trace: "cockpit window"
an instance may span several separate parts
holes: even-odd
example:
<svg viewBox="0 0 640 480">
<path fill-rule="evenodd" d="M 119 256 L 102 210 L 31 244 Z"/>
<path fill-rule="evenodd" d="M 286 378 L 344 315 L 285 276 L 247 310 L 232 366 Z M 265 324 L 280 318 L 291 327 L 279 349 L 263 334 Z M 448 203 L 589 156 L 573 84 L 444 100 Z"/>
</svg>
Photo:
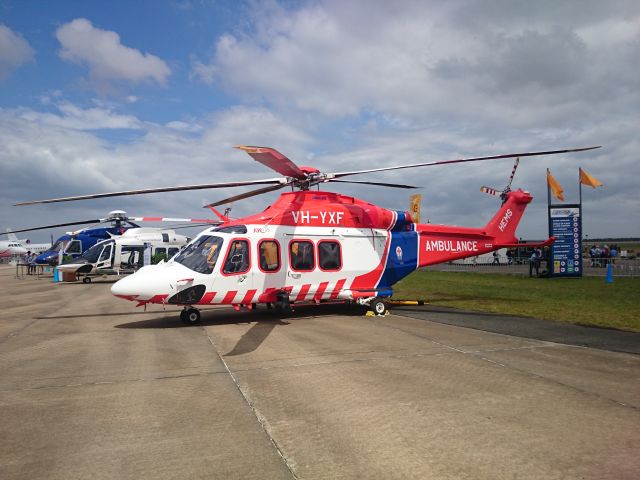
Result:
<svg viewBox="0 0 640 480">
<path fill-rule="evenodd" d="M 207 274 L 211 274 L 218 258 L 223 241 L 222 237 L 206 235 L 198 238 L 184 248 L 174 259 L 174 261 L 183 265 L 186 267 L 199 273 Z"/>
<path fill-rule="evenodd" d="M 53 246 L 51 250 L 55 252 L 58 252 L 64 249 L 69 241 L 69 239 L 64 239 L 66 240 L 57 240 Z"/>
<path fill-rule="evenodd" d="M 100 242 L 90 248 L 83 253 L 81 257 L 86 259 L 88 263 L 96 263 L 105 244 L 105 242 Z"/>
</svg>

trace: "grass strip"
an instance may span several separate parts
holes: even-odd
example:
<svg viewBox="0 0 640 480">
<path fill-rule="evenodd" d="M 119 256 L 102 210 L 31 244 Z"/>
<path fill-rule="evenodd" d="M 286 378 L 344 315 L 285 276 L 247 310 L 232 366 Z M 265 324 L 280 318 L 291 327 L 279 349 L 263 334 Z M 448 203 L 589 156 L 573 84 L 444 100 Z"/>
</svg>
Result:
<svg viewBox="0 0 640 480">
<path fill-rule="evenodd" d="M 634 331 L 640 331 L 640 279 L 626 278 L 615 278 L 613 284 L 607 284 L 602 277 L 585 277 L 578 279 L 561 279 L 533 278 L 501 274 L 458 272 L 443 272 L 418 270 L 394 286 L 394 299 L 425 299 L 433 305 L 448 306 L 467 310 L 524 316 L 570 323 Z"/>
</svg>

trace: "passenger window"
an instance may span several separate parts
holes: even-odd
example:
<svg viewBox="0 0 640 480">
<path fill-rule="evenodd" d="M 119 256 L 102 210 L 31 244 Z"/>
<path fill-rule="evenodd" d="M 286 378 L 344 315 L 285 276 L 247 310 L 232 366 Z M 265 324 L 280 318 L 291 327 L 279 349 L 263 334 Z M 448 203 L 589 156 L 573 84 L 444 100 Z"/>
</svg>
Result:
<svg viewBox="0 0 640 480">
<path fill-rule="evenodd" d="M 290 264 L 292 270 L 303 271 L 310 271 L 314 270 L 315 266 L 314 250 L 313 243 L 309 241 L 292 241 L 290 244 Z"/>
<path fill-rule="evenodd" d="M 168 258 L 172 258 L 179 250 L 179 248 L 169 248 L 168 251 Z"/>
<path fill-rule="evenodd" d="M 249 257 L 249 244 L 247 240 L 234 240 L 229 248 L 223 269 L 223 274 L 236 274 L 248 272 L 250 266 Z"/>
<path fill-rule="evenodd" d="M 162 238 L 162 241 L 166 243 L 170 242 L 169 241 L 169 235 L 165 233 L 163 233 L 161 234 Z"/>
<path fill-rule="evenodd" d="M 334 241 L 321 241 L 318 245 L 318 258 L 320 269 L 327 271 L 336 271 L 341 269 L 342 265 L 341 252 L 341 248 L 339 243 Z"/>
<path fill-rule="evenodd" d="M 259 243 L 258 251 L 259 249 L 259 266 L 262 271 L 267 272 L 274 272 L 280 270 L 280 257 L 279 244 L 274 240 L 264 240 Z"/>
</svg>

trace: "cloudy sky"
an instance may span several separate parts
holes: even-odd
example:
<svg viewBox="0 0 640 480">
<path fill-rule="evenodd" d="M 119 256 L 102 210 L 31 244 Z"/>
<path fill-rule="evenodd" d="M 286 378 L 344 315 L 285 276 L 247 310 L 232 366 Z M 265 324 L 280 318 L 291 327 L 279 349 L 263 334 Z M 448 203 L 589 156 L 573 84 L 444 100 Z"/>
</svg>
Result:
<svg viewBox="0 0 640 480">
<path fill-rule="evenodd" d="M 0 1 L 0 229 L 96 218 L 114 209 L 125 209 L 130 215 L 203 216 L 202 204 L 239 193 L 242 189 L 184 192 L 13 208 L 15 201 L 169 185 L 274 177 L 274 173 L 231 146 L 239 144 L 273 146 L 301 165 L 311 165 L 330 172 L 464 157 L 601 145 L 603 149 L 579 154 L 523 159 L 513 185 L 531 191 L 535 198 L 517 233 L 526 238 L 542 238 L 547 234 L 545 169 L 549 168 L 564 188 L 567 202 L 578 202 L 578 166 L 582 167 L 606 185 L 596 190 L 583 188 L 584 232 L 590 236 L 640 236 L 640 197 L 638 193 L 640 102 L 640 3 L 636 1 L 527 1 L 521 0 L 385 1 L 225 1 L 203 0 L 91 2 Z M 478 191 L 481 185 L 503 188 L 513 165 L 509 159 L 491 162 L 402 170 L 352 178 L 417 184 L 423 188 L 423 217 L 434 223 L 482 226 L 499 206 L 497 200 Z M 408 209 L 407 191 L 332 184 L 331 188 L 395 209 Z M 234 203 L 233 216 L 261 211 L 277 194 Z M 30 234 L 32 240 L 45 240 L 50 233 Z"/>
</svg>

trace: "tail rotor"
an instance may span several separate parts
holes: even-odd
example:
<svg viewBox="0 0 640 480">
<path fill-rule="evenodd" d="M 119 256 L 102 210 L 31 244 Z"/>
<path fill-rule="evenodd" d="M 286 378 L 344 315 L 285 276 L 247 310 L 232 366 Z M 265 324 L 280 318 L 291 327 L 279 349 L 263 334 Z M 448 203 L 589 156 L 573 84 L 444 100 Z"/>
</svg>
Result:
<svg viewBox="0 0 640 480">
<path fill-rule="evenodd" d="M 506 199 L 506 195 L 511 191 L 511 186 L 517 169 L 519 164 L 520 159 L 518 156 L 515 161 L 508 181 L 506 186 L 501 191 L 494 188 L 483 186 L 480 189 L 481 192 L 494 196 L 502 198 L 503 204 Z"/>
</svg>

